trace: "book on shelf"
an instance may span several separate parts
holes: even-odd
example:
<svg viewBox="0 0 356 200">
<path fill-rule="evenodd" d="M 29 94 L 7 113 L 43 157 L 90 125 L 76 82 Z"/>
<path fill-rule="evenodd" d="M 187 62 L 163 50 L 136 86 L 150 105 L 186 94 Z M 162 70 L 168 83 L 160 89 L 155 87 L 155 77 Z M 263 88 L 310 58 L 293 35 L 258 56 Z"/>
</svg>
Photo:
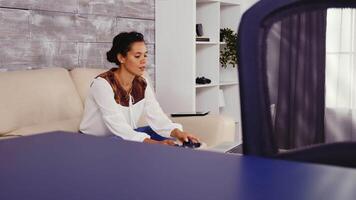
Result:
<svg viewBox="0 0 356 200">
<path fill-rule="evenodd" d="M 201 42 L 209 42 L 210 40 L 210 38 L 204 37 L 196 37 L 196 41 Z"/>
</svg>

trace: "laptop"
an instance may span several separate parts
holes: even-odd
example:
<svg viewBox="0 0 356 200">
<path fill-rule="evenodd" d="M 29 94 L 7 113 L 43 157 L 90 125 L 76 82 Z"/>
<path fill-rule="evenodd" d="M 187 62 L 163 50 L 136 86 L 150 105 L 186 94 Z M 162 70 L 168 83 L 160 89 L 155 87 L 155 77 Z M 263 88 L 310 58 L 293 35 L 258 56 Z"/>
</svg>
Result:
<svg viewBox="0 0 356 200">
<path fill-rule="evenodd" d="M 210 147 L 209 150 L 216 152 L 224 153 L 241 154 L 242 154 L 242 145 L 241 143 L 233 142 L 224 142 L 217 145 Z"/>
<path fill-rule="evenodd" d="M 198 111 L 200 112 L 188 113 L 173 113 L 172 112 L 171 117 L 181 117 L 196 116 L 204 116 L 210 113 L 208 112 L 210 111 L 201 111 L 203 112 Z"/>
</svg>

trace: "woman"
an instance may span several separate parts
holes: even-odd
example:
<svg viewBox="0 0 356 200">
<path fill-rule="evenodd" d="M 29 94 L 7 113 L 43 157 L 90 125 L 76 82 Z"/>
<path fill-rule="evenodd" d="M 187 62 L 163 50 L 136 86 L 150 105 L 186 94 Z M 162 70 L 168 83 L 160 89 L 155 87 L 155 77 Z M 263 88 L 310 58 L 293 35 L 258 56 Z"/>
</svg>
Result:
<svg viewBox="0 0 356 200">
<path fill-rule="evenodd" d="M 127 140 L 150 143 L 157 143 L 167 145 L 175 145 L 175 143 L 171 138 L 175 138 L 183 142 L 190 140 L 198 143 L 198 139 L 190 133 L 184 132 L 180 124 L 172 123 L 170 119 L 164 114 L 158 103 L 152 90 L 146 80 L 143 76 L 147 59 L 147 50 L 145 44 L 143 34 L 135 32 L 124 32 L 117 35 L 113 40 L 112 48 L 107 54 L 107 60 L 118 65 L 118 68 L 113 68 L 106 72 L 101 74 L 93 80 L 85 105 L 84 115 L 80 125 L 80 130 L 82 133 L 100 136 L 106 136 L 115 135 Z M 146 127 L 137 128 L 137 123 L 142 114 L 150 126 Z"/>
</svg>

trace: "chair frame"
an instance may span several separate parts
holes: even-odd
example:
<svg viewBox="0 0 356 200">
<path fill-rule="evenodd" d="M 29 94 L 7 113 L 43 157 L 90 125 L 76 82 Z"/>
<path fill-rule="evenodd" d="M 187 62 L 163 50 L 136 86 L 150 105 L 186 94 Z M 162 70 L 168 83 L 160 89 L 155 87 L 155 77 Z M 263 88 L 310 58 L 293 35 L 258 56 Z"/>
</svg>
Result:
<svg viewBox="0 0 356 200">
<path fill-rule="evenodd" d="M 279 157 L 284 159 L 287 157 L 280 153 L 273 137 L 272 121 L 270 113 L 270 102 L 268 94 L 266 70 L 266 40 L 267 34 L 273 23 L 281 19 L 286 15 L 292 12 L 298 12 L 301 10 L 327 8 L 346 8 L 344 7 L 356 8 L 356 0 L 261 0 L 244 13 L 240 23 L 238 35 L 239 35 L 237 45 L 238 49 L 240 93 L 243 141 L 243 150 L 244 154 L 271 157 Z M 288 152 L 289 155 L 294 153 Z"/>
</svg>

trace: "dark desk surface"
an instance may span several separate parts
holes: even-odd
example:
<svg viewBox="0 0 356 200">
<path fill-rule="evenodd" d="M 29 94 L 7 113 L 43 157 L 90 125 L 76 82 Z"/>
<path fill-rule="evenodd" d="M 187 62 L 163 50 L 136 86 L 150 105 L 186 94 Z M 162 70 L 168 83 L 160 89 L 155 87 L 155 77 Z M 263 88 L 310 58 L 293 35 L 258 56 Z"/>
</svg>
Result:
<svg viewBox="0 0 356 200">
<path fill-rule="evenodd" d="M 334 200 L 349 199 L 356 199 L 356 170 L 325 166 L 264 159 L 254 157 L 230 155 L 186 149 L 117 140 L 70 133 L 58 132 L 34 136 L 0 141 L 0 200 L 25 199 L 42 200 L 105 199 L 110 200 L 117 199 L 175 199 L 179 200 L 192 199 L 197 200 L 202 199 L 207 200 L 268 199 L 330 199 Z"/>
</svg>

